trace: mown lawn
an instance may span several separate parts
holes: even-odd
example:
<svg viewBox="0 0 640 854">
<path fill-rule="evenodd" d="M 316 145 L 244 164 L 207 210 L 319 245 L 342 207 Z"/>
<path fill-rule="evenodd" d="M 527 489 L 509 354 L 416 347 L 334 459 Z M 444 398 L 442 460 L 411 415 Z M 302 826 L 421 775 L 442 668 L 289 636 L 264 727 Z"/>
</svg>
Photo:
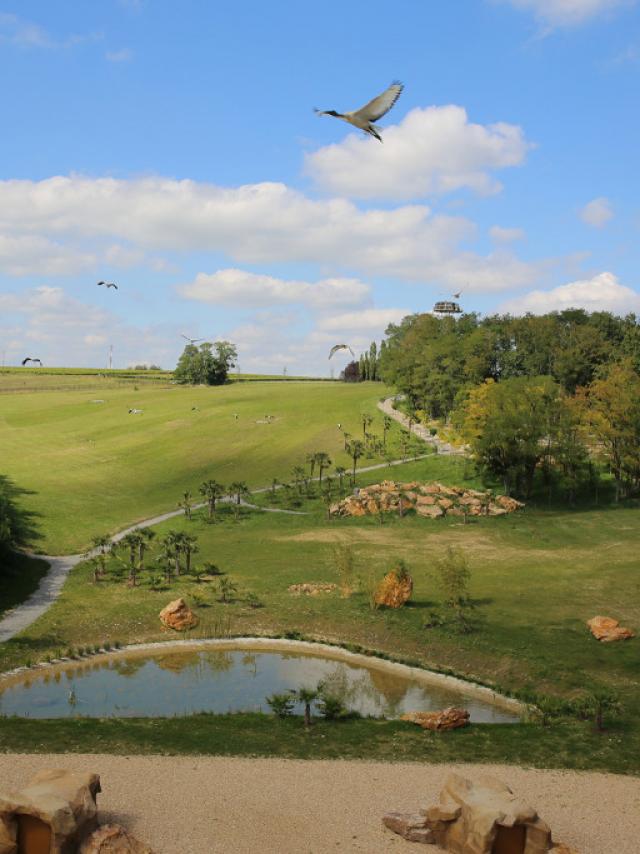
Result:
<svg viewBox="0 0 640 854">
<path fill-rule="evenodd" d="M 41 553 L 62 554 L 82 551 L 96 534 L 110 534 L 132 523 L 174 508 L 186 489 L 199 499 L 198 488 L 203 479 L 214 478 L 224 483 L 243 479 L 253 487 L 268 484 L 273 477 L 288 478 L 292 466 L 303 461 L 307 452 L 326 451 L 337 464 L 349 465 L 338 424 L 354 435 L 361 435 L 360 412 L 371 412 L 381 424 L 375 405 L 386 390 L 380 383 L 349 384 L 296 381 L 236 383 L 221 387 L 155 387 L 155 383 L 110 387 L 106 390 L 57 390 L 3 395 L 0 411 L 0 446 L 2 450 L 2 472 L 28 493 L 21 502 L 34 515 L 42 536 L 35 544 Z M 140 415 L 128 414 L 131 408 L 144 410 Z M 266 414 L 274 419 L 264 424 Z"/>
<path fill-rule="evenodd" d="M 597 614 L 610 614 L 637 631 L 640 627 L 639 525 L 637 509 L 529 510 L 508 517 L 475 519 L 465 526 L 459 518 L 432 521 L 413 516 L 387 516 L 381 526 L 376 518 L 327 520 L 324 510 L 309 503 L 310 514 L 297 516 L 244 511 L 237 523 L 227 507 L 212 524 L 199 512 L 190 523 L 181 517 L 156 528 L 158 538 L 174 527 L 198 537 L 200 552 L 193 557 L 195 566 L 212 560 L 238 588 L 234 603 L 220 604 L 215 580 L 200 582 L 182 576 L 167 589 L 150 590 L 147 571 L 133 590 L 114 578 L 93 585 L 88 565 L 73 570 L 59 602 L 22 636 L 0 647 L 0 669 L 86 644 L 167 639 L 156 616 L 168 600 L 183 594 L 202 620 L 190 636 L 292 634 L 340 643 L 350 643 L 459 674 L 524 697 L 545 694 L 569 699 L 602 687 L 614 690 L 622 701 L 622 714 L 604 735 L 595 735 L 586 721 L 564 721 L 551 726 L 489 727 L 456 736 L 442 748 L 446 756 L 640 772 L 640 729 L 637 713 L 640 696 L 639 640 L 603 645 L 591 638 L 584 621 Z M 450 544 L 462 548 L 470 562 L 475 631 L 461 635 L 447 627 L 426 628 L 431 611 L 441 607 L 442 596 L 433 566 Z M 336 593 L 313 597 L 294 597 L 286 591 L 290 584 L 306 581 L 339 581 L 332 553 L 335 543 L 351 543 L 356 557 L 360 588 L 347 598 Z M 407 561 L 415 582 L 413 602 L 399 611 L 371 610 L 367 590 L 400 556 Z M 395 478 L 465 483 L 464 461 L 435 456 L 392 470 Z M 170 751 L 189 750 L 167 722 L 104 723 L 106 734 L 118 732 L 147 746 L 148 732 L 166 732 Z M 403 745 L 418 736 L 391 723 L 385 731 L 381 756 L 390 754 L 394 740 Z M 199 749 L 216 753 L 220 729 L 237 725 L 201 721 L 208 734 Z M 3 722 L 8 744 L 18 744 L 21 723 Z M 374 756 L 376 748 L 353 747 L 353 755 L 337 741 L 333 746 L 349 755 Z M 360 727 L 379 726 L 363 720 L 342 731 L 358 742 Z M 307 755 L 304 740 L 300 748 L 273 747 L 278 755 Z M 361 484 L 385 477 L 384 472 L 361 475 Z M 333 737 L 313 755 L 329 755 Z M 247 753 L 261 740 L 257 733 L 253 742 L 247 734 Z M 248 594 L 258 597 L 263 607 L 251 607 Z M 77 731 L 89 733 L 97 724 L 86 722 Z M 64 724 L 52 723 L 51 734 Z"/>
</svg>

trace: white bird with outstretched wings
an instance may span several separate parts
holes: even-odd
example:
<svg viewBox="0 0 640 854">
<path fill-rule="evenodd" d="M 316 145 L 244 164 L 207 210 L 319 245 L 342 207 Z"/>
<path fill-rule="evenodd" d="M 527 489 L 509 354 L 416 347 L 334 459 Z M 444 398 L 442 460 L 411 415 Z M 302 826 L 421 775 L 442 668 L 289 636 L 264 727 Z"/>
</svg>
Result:
<svg viewBox="0 0 640 854">
<path fill-rule="evenodd" d="M 345 113 L 339 113 L 334 110 L 321 111 L 316 109 L 315 112 L 319 115 L 328 115 L 342 119 L 382 142 L 382 139 L 379 134 L 380 129 L 373 124 L 391 110 L 403 90 L 403 84 L 396 80 L 382 93 L 357 110 Z"/>
<path fill-rule="evenodd" d="M 354 358 L 354 353 L 350 346 L 346 344 L 337 344 L 332 347 L 328 358 L 331 359 L 336 352 L 340 350 L 348 350 L 351 354 Z"/>
</svg>

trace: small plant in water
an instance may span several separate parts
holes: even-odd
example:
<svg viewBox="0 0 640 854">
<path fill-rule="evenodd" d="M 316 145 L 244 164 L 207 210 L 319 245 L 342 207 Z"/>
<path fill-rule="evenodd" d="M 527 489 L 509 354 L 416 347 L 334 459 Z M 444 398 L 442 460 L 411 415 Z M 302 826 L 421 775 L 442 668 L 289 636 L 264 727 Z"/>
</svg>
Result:
<svg viewBox="0 0 640 854">
<path fill-rule="evenodd" d="M 293 710 L 295 705 L 295 699 L 292 693 L 275 693 L 270 696 L 265 698 L 266 702 L 272 710 L 273 714 L 280 718 L 285 718 L 293 714 Z"/>
</svg>

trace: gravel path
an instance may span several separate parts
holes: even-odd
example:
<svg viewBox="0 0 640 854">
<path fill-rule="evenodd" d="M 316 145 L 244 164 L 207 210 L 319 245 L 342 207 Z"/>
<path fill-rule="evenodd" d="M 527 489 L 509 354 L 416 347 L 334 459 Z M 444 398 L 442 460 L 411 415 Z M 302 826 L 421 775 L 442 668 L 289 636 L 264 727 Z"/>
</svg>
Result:
<svg viewBox="0 0 640 854">
<path fill-rule="evenodd" d="M 540 816 L 551 826 L 555 840 L 566 842 L 582 854 L 637 854 L 640 831 L 640 779 L 606 774 L 522 769 L 511 766 L 444 766 L 419 764 L 205 757 L 127 757 L 100 755 L 0 755 L 0 777 L 3 789 L 19 787 L 42 767 L 58 767 L 99 772 L 103 791 L 98 797 L 101 822 L 121 822 L 158 854 L 302 854 L 333 852 L 366 852 L 370 854 L 437 852 L 436 847 L 411 844 L 382 827 L 381 816 L 390 809 L 411 813 L 434 802 L 448 772 L 454 770 L 474 778 L 486 772 L 497 776 L 539 811 Z"/>
<path fill-rule="evenodd" d="M 420 424 L 412 423 L 410 426 L 408 417 L 402 413 L 393 408 L 393 401 L 398 398 L 391 397 L 377 403 L 378 409 L 401 424 L 412 433 L 432 446 L 436 448 L 439 454 L 465 456 L 465 451 L 441 440 L 438 436 L 432 436 L 427 428 Z"/>
</svg>

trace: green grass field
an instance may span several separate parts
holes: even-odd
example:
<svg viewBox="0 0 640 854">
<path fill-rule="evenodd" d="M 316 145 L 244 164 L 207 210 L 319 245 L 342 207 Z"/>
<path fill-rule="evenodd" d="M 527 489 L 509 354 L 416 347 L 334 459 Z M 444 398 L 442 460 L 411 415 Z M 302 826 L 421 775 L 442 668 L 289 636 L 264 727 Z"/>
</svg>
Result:
<svg viewBox="0 0 640 854">
<path fill-rule="evenodd" d="M 291 467 L 304 461 L 305 453 L 324 450 L 336 461 L 348 465 L 337 423 L 355 435 L 361 433 L 360 412 L 376 413 L 376 402 L 386 391 L 378 382 L 354 385 L 293 381 L 285 383 L 235 383 L 221 387 L 155 387 L 155 383 L 112 387 L 102 392 L 58 389 L 46 392 L 7 394 L 1 398 L 0 437 L 3 471 L 17 486 L 33 493 L 24 497 L 24 506 L 37 514 L 42 537 L 35 546 L 43 553 L 62 554 L 85 549 L 93 535 L 112 533 L 129 524 L 173 508 L 187 488 L 199 499 L 198 488 L 203 479 L 214 478 L 224 483 L 245 479 L 252 488 L 268 484 L 273 477 L 288 478 Z M 127 413 L 130 407 L 144 410 L 140 416 Z M 262 423 L 266 414 L 275 416 L 272 423 Z"/>
<path fill-rule="evenodd" d="M 298 516 L 244 510 L 238 522 L 226 506 L 213 524 L 199 511 L 190 522 L 181 516 L 155 528 L 158 539 L 173 527 L 196 535 L 201 548 L 193 563 L 215 562 L 238 589 L 233 603 L 219 603 L 215 581 L 182 576 L 165 588 L 151 589 L 148 569 L 132 589 L 116 573 L 95 585 L 86 563 L 73 570 L 58 602 L 22 635 L 0 646 L 0 670 L 93 644 L 167 639 L 156 616 L 167 601 L 183 594 L 201 618 L 192 636 L 287 634 L 361 647 L 462 675 L 525 698 L 545 695 L 567 699 L 604 687 L 618 693 L 623 710 L 602 735 L 594 733 L 590 722 L 564 718 L 547 726 L 475 728 L 444 741 L 393 723 L 356 721 L 316 730 L 327 737 L 304 741 L 291 733 L 295 725 L 247 716 L 193 718 L 187 730 L 170 720 L 113 722 L 5 721 L 0 728 L 1 749 L 101 749 L 154 751 L 161 742 L 171 752 L 223 752 L 302 756 L 412 757 L 432 761 L 462 760 L 509 761 L 549 767 L 588 767 L 639 773 L 640 640 L 604 645 L 591 638 L 584 621 L 597 614 L 610 614 L 638 632 L 640 628 L 640 528 L 637 508 L 582 505 L 579 510 L 533 503 L 521 513 L 499 518 L 426 520 L 417 516 L 328 520 L 319 499 L 303 500 Z M 378 384 L 351 386 L 291 383 L 234 385 L 219 389 L 165 389 L 115 390 L 105 405 L 93 405 L 79 392 L 7 396 L 0 432 L 9 463 L 7 471 L 19 485 L 37 491 L 23 498 L 39 511 L 46 547 L 65 552 L 84 544 L 91 534 L 111 530 L 173 505 L 184 489 L 212 476 L 226 482 L 243 477 L 255 486 L 286 477 L 308 450 L 327 450 L 336 462 L 345 463 L 337 421 L 358 436 L 361 411 L 373 411 L 384 389 Z M 442 597 L 433 564 L 451 544 L 462 548 L 470 561 L 474 632 L 459 635 L 446 626 L 426 628 Z M 473 486 L 479 482 L 464 459 L 433 456 L 394 468 L 358 475 L 360 485 L 391 477 Z M 360 585 L 351 596 L 294 597 L 286 591 L 290 584 L 307 581 L 339 581 L 332 553 L 336 542 L 353 545 Z M 367 590 L 400 556 L 407 561 L 415 583 L 413 602 L 399 611 L 371 610 Z M 127 405 L 146 409 L 138 421 L 126 413 Z M 277 417 L 272 425 L 255 424 L 267 413 Z M 263 493 L 258 502 L 267 507 L 273 499 Z M 251 593 L 263 606 L 252 607 Z M 397 449 L 397 430 L 389 445 Z M 273 506 L 283 507 L 284 495 Z"/>
</svg>

